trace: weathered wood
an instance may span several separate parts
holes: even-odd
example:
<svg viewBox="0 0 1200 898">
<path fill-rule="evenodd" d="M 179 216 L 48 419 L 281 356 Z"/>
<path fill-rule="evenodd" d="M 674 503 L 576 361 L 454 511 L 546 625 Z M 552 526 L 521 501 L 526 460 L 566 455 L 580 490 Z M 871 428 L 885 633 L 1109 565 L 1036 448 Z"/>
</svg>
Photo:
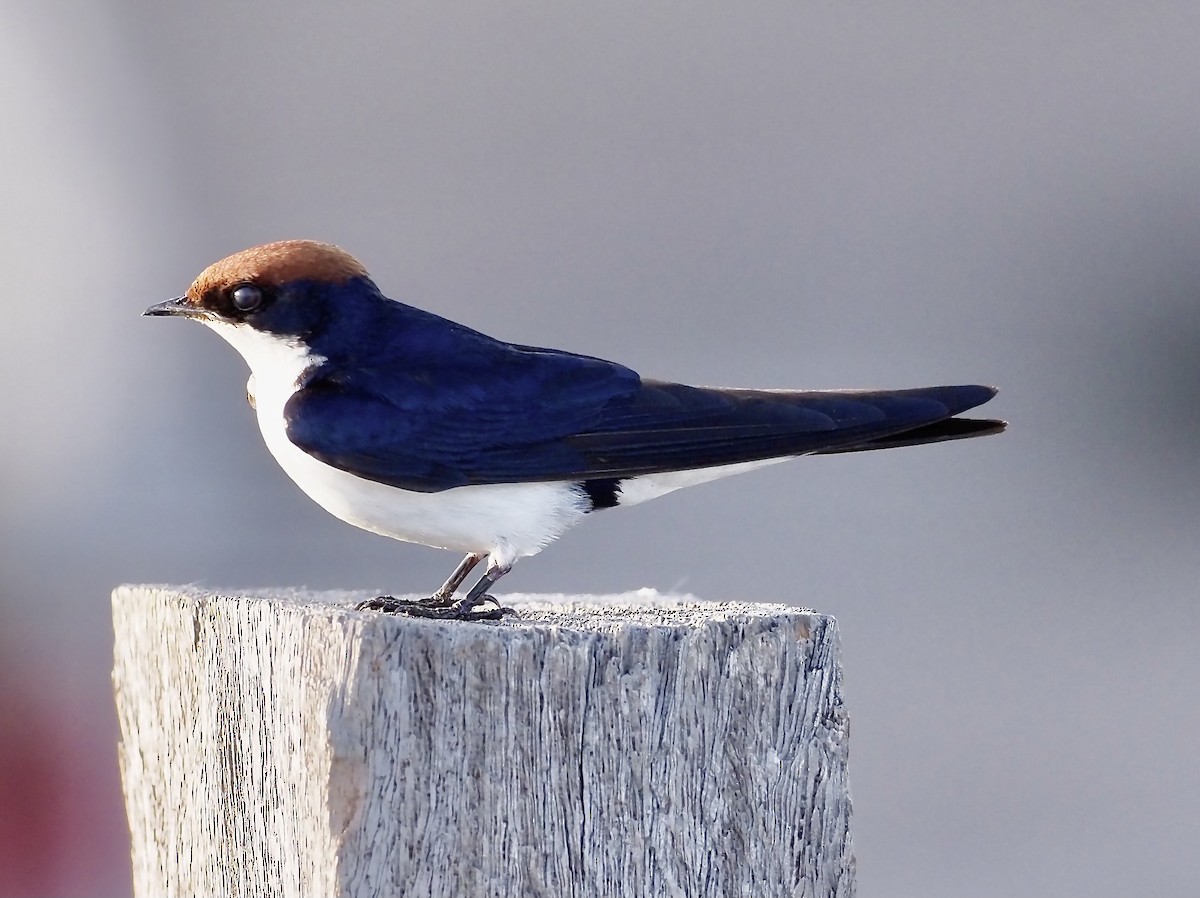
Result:
<svg viewBox="0 0 1200 898">
<path fill-rule="evenodd" d="M 259 597 L 211 595 L 192 588 L 127 586 L 114 591 L 116 701 L 122 733 L 120 757 L 133 844 L 134 883 L 138 896 L 555 896 L 848 896 L 855 889 L 846 767 L 847 723 L 841 695 L 836 621 L 828 617 L 778 605 L 706 603 L 645 592 L 615 597 L 504 597 L 520 616 L 495 623 L 433 622 L 350 610 L 359 594 L 276 591 Z"/>
</svg>

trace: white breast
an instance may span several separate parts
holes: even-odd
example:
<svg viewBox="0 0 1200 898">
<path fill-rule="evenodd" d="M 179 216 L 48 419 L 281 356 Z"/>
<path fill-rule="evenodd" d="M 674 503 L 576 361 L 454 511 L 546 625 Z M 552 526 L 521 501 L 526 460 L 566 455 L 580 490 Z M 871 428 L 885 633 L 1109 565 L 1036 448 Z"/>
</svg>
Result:
<svg viewBox="0 0 1200 898">
<path fill-rule="evenodd" d="M 261 333 L 243 325 L 209 321 L 204 322 L 237 349 L 252 369 L 257 420 L 268 448 L 282 468 L 312 499 L 338 518 L 356 526 L 395 539 L 464 552 L 488 552 L 497 562 L 510 563 L 517 558 L 533 555 L 583 517 L 590 507 L 585 495 L 568 483 L 482 485 L 461 487 L 434 493 L 411 492 L 362 478 L 323 463 L 298 448 L 286 437 L 283 407 L 295 391 L 297 379 L 308 367 L 321 361 L 303 345 Z"/>
</svg>

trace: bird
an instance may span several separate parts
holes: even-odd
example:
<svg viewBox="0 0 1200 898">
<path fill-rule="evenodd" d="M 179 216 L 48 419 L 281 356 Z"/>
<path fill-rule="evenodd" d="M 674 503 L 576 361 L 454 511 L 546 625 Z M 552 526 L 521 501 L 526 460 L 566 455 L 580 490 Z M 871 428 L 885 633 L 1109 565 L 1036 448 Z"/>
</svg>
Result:
<svg viewBox="0 0 1200 898">
<path fill-rule="evenodd" d="M 472 621 L 496 619 L 511 611 L 488 593 L 518 560 L 533 555 L 592 513 L 635 504 L 690 486 L 800 456 L 883 449 L 994 434 L 1006 428 L 1004 421 L 957 417 L 996 395 L 993 386 L 963 385 L 890 390 L 793 390 L 702 387 L 644 378 L 628 367 L 601 358 L 499 340 L 462 324 L 384 296 L 361 263 L 337 246 L 312 240 L 284 240 L 242 250 L 204 268 L 185 294 L 147 308 L 145 316 L 176 316 L 199 321 L 237 349 L 251 370 L 246 392 L 268 450 L 293 481 L 324 509 L 347 523 L 394 539 L 466 553 L 448 579 L 430 596 L 413 600 L 378 595 L 358 608 L 428 618 Z M 485 561 L 484 573 L 472 587 L 459 592 L 472 571 Z"/>
</svg>

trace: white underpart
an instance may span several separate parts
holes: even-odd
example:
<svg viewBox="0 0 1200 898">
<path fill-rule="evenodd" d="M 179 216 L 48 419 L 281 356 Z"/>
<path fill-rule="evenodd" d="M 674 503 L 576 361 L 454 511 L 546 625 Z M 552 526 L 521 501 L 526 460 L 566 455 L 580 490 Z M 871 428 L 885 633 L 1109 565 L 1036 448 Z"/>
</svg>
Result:
<svg viewBox="0 0 1200 898">
<path fill-rule="evenodd" d="M 586 495 L 571 482 L 497 484 L 459 487 L 432 493 L 413 492 L 363 478 L 321 462 L 292 443 L 285 432 L 284 406 L 295 392 L 297 380 L 304 371 L 321 360 L 300 343 L 265 334 L 246 326 L 203 320 L 241 354 L 253 371 L 247 386 L 266 445 L 279 464 L 306 494 L 336 517 L 358 527 L 399 540 L 464 552 L 483 552 L 489 555 L 489 566 L 509 567 L 518 558 L 535 554 L 584 517 L 591 507 Z M 644 475 L 622 481 L 618 504 L 633 505 L 678 489 L 783 461 L 782 457 L 715 467 Z"/>
<path fill-rule="evenodd" d="M 590 507 L 585 495 L 568 483 L 500 484 L 461 487 L 430 493 L 408 491 L 365 479 L 321 462 L 296 446 L 287 438 L 283 409 L 296 390 L 296 380 L 305 369 L 321 360 L 302 345 L 258 332 L 246 326 L 204 321 L 240 353 L 252 369 L 254 403 L 260 428 L 267 447 L 280 465 L 305 493 L 333 515 L 360 528 L 399 540 L 458 551 L 488 553 L 491 566 L 508 567 L 518 558 L 535 554 L 583 517 Z"/>
<path fill-rule="evenodd" d="M 642 475 L 622 481 L 619 500 L 621 506 L 637 504 L 666 494 L 675 490 L 712 481 L 724 477 L 753 470 L 788 460 L 794 456 L 784 456 L 719 466 Z"/>
</svg>

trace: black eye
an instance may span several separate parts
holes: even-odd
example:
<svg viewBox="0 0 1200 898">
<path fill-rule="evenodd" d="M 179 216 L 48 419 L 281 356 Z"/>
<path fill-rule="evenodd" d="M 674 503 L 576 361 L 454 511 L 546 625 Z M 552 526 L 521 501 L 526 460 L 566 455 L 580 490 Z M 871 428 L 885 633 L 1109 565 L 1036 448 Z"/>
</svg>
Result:
<svg viewBox="0 0 1200 898">
<path fill-rule="evenodd" d="M 262 304 L 263 298 L 262 291 L 258 287 L 251 284 L 243 284 L 233 289 L 230 296 L 233 307 L 241 312 L 250 312 L 256 309 Z"/>
</svg>

